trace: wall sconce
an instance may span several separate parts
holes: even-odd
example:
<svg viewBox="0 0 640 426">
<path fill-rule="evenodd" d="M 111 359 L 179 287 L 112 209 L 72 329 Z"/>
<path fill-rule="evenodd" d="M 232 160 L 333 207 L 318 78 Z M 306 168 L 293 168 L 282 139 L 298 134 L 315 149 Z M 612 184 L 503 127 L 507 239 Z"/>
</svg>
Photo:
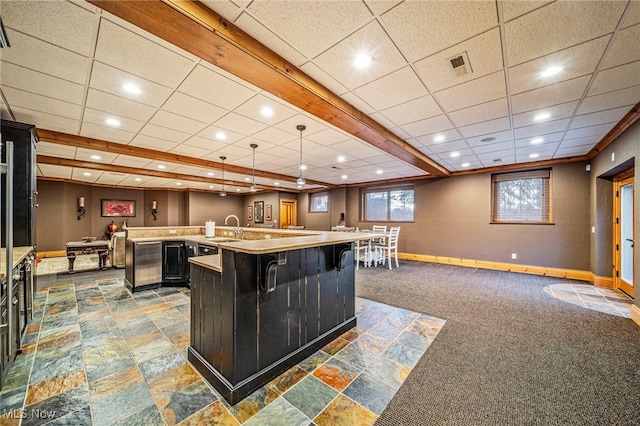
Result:
<svg viewBox="0 0 640 426">
<path fill-rule="evenodd" d="M 78 200 L 77 215 L 78 213 L 77 220 L 81 220 L 81 219 L 85 214 L 86 213 L 85 208 L 85 198 L 83 197 L 79 197 Z"/>
<path fill-rule="evenodd" d="M 157 207 L 157 202 L 155 199 L 152 204 L 152 208 L 151 213 L 153 215 L 154 221 L 157 220 L 157 212 L 158 214 Z"/>
</svg>

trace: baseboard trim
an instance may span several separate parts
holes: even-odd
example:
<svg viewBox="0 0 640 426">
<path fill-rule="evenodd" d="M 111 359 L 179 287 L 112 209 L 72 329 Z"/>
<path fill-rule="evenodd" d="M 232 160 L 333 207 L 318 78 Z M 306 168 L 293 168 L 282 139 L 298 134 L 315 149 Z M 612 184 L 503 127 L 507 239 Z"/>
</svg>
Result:
<svg viewBox="0 0 640 426">
<path fill-rule="evenodd" d="M 635 304 L 631 306 L 631 318 L 639 327 L 640 325 L 640 307 L 639 307 Z"/>
<path fill-rule="evenodd" d="M 591 277 L 590 281 L 596 286 L 608 288 L 615 288 L 614 286 L 614 282 L 612 277 L 606 277 L 596 276 L 595 274 L 591 273 Z"/>
<path fill-rule="evenodd" d="M 60 250 L 58 251 L 51 251 L 37 252 L 36 257 L 39 258 L 63 257 L 67 256 L 66 255 L 66 250 Z"/>
<path fill-rule="evenodd" d="M 540 275 L 578 280 L 593 283 L 593 273 L 589 271 L 576 270 L 527 265 L 475 260 L 438 256 L 413 254 L 409 253 L 398 253 L 398 257 L 402 259 L 445 264 L 467 267 L 471 267 L 503 271 Z"/>
</svg>

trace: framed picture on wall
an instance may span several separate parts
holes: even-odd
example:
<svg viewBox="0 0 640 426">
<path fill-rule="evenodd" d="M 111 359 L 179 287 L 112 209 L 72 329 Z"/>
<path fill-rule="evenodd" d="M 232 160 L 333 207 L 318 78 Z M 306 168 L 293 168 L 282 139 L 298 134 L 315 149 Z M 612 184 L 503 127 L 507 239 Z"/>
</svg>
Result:
<svg viewBox="0 0 640 426">
<path fill-rule="evenodd" d="M 253 208 L 252 206 L 248 206 L 247 220 L 250 221 L 254 220 L 253 219 Z"/>
<path fill-rule="evenodd" d="M 271 221 L 272 219 L 272 205 L 266 205 L 265 216 L 265 220 L 267 221 Z"/>
<path fill-rule="evenodd" d="M 254 218 L 255 223 L 263 223 L 264 221 L 263 213 L 264 207 L 264 202 L 262 201 L 256 201 L 255 203 L 254 201 L 254 206 L 255 220 Z"/>
<path fill-rule="evenodd" d="M 101 217 L 136 217 L 136 204 L 135 200 L 121 200 L 105 199 L 101 199 Z"/>
</svg>

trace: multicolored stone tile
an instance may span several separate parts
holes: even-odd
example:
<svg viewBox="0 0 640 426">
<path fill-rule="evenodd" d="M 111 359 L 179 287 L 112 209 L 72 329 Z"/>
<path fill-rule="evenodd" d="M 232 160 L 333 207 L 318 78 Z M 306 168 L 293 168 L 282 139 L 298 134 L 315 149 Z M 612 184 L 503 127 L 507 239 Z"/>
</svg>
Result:
<svg viewBox="0 0 640 426">
<path fill-rule="evenodd" d="M 396 389 L 372 377 L 366 371 L 355 379 L 342 393 L 379 416 L 396 393 Z"/>
<path fill-rule="evenodd" d="M 79 368 L 79 369 L 65 373 L 59 376 L 30 385 L 28 389 L 25 401 L 25 405 L 30 405 L 68 391 L 82 385 L 87 383 L 86 376 L 84 369 Z"/>
<path fill-rule="evenodd" d="M 281 394 L 285 392 L 308 375 L 307 372 L 296 365 L 291 368 L 276 378 L 269 382 L 269 386 L 270 386 L 279 393 Z"/>
<path fill-rule="evenodd" d="M 243 424 L 249 426 L 262 426 L 266 425 L 275 426 L 306 426 L 310 423 L 310 419 L 292 405 L 282 397 L 279 397 L 253 417 Z"/>
<path fill-rule="evenodd" d="M 350 399 L 340 393 L 313 421 L 318 426 L 369 426 L 374 424 L 378 417 L 376 414 Z"/>
<path fill-rule="evenodd" d="M 312 419 L 317 415 L 338 395 L 338 391 L 332 388 L 313 376 L 308 376 L 301 381 L 286 392 L 283 396 L 289 402 L 308 417 Z"/>
<path fill-rule="evenodd" d="M 240 425 L 240 422 L 234 417 L 231 414 L 226 408 L 222 402 L 216 401 L 180 423 L 178 424 L 181 426 L 198 426 L 207 424 L 214 425 L 220 425 L 231 426 Z"/>
<path fill-rule="evenodd" d="M 313 372 L 313 375 L 338 391 L 342 391 L 357 377 L 361 370 L 348 364 L 334 358 L 332 358 Z"/>
</svg>

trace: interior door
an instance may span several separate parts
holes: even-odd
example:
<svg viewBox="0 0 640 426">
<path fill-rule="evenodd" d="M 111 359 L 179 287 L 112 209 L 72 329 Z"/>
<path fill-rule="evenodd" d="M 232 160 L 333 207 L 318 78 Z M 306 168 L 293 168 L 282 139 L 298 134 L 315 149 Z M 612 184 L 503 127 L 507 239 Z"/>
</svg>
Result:
<svg viewBox="0 0 640 426">
<path fill-rule="evenodd" d="M 287 229 L 289 225 L 293 226 L 297 225 L 297 200 L 288 200 L 282 199 L 280 202 L 280 229 Z"/>
<path fill-rule="evenodd" d="M 633 268 L 634 250 L 634 184 L 633 171 L 626 173 L 616 180 L 615 185 L 615 248 L 614 252 L 615 256 L 615 273 L 614 275 L 615 287 L 634 298 Z"/>
</svg>

